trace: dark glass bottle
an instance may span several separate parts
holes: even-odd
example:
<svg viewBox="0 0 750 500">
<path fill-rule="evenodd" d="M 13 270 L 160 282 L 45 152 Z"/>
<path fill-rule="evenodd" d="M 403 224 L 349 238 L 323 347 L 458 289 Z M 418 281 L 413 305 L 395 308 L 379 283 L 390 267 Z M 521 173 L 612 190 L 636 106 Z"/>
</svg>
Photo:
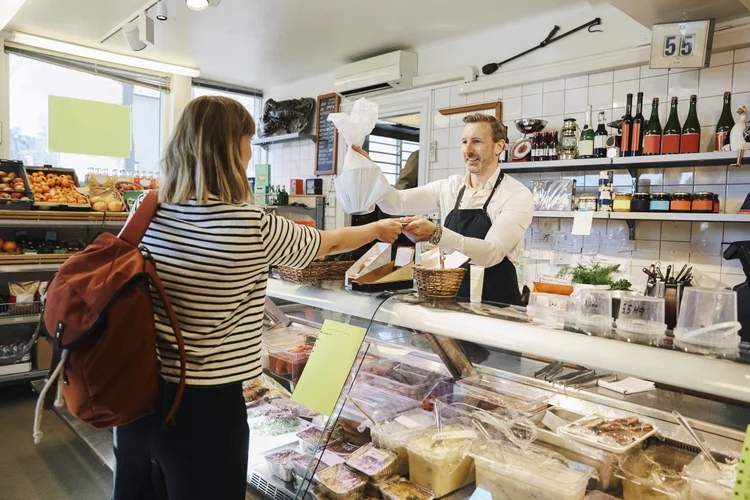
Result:
<svg viewBox="0 0 750 500">
<path fill-rule="evenodd" d="M 633 94 L 627 94 L 627 98 L 626 113 L 623 117 L 623 121 L 621 131 L 621 157 L 630 156 L 633 124 L 632 107 Z"/>
<path fill-rule="evenodd" d="M 608 136 L 608 133 L 606 129 L 606 115 L 603 111 L 599 113 L 598 120 L 598 126 L 595 132 L 595 136 L 594 140 L 595 144 L 594 149 L 594 156 L 597 158 L 605 158 L 607 155 L 607 151 L 606 140 Z"/>
<path fill-rule="evenodd" d="M 546 161 L 549 159 L 548 152 L 548 133 L 542 132 L 540 134 L 539 161 Z"/>
<path fill-rule="evenodd" d="M 700 148 L 700 140 L 701 128 L 697 114 L 697 95 L 692 95 L 690 99 L 690 107 L 688 115 L 682 131 L 680 150 L 681 153 L 698 153 Z"/>
<path fill-rule="evenodd" d="M 558 160 L 559 158 L 558 149 L 559 151 L 558 137 L 558 133 L 555 131 L 550 132 L 550 160 Z"/>
<path fill-rule="evenodd" d="M 643 103 L 643 92 L 639 92 L 637 95 L 637 103 L 636 114 L 633 120 L 632 133 L 631 131 L 632 140 L 631 138 L 630 156 L 640 156 L 642 152 L 643 137 L 645 126 L 644 128 Z"/>
<path fill-rule="evenodd" d="M 724 100 L 723 109 L 716 127 L 715 138 L 715 144 L 714 151 L 722 151 L 727 138 L 731 130 L 735 124 L 731 109 L 731 92 L 724 92 Z"/>
<path fill-rule="evenodd" d="M 671 108 L 669 117 L 663 131 L 662 146 L 662 154 L 676 154 L 680 152 L 680 145 L 682 128 L 679 121 L 677 108 L 678 106 L 678 97 L 672 97 L 671 102 Z"/>
<path fill-rule="evenodd" d="M 659 105 L 659 98 L 653 98 L 652 105 L 651 115 L 644 131 L 642 155 L 659 155 L 661 152 L 662 128 L 660 122 L 658 109 Z"/>
</svg>

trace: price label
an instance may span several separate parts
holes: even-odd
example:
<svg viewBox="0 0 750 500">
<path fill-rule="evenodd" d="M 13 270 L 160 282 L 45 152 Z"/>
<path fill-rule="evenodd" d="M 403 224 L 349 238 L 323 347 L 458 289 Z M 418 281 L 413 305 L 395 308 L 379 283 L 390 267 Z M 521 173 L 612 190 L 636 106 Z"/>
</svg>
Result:
<svg viewBox="0 0 750 500">
<path fill-rule="evenodd" d="M 408 428 L 409 429 L 413 429 L 419 427 L 419 424 L 413 420 L 403 415 L 396 418 L 395 421 Z"/>
<path fill-rule="evenodd" d="M 452 431 L 440 432 L 433 434 L 432 438 L 434 442 L 435 441 L 454 439 L 475 439 L 479 436 L 472 430 L 461 430 L 459 431 Z"/>
<path fill-rule="evenodd" d="M 645 313 L 645 307 L 642 305 L 638 306 L 631 303 L 623 303 L 621 309 L 620 313 L 620 317 L 642 318 Z"/>
<path fill-rule="evenodd" d="M 654 69 L 659 68 L 663 69 L 680 68 L 701 68 L 709 66 L 714 30 L 714 20 L 706 20 L 703 21 L 660 24 L 652 26 L 652 38 L 650 68 Z"/>
<path fill-rule="evenodd" d="M 369 457 L 379 462 L 383 463 L 388 461 L 392 456 L 387 452 L 373 447 L 365 453 L 365 456 Z"/>
</svg>

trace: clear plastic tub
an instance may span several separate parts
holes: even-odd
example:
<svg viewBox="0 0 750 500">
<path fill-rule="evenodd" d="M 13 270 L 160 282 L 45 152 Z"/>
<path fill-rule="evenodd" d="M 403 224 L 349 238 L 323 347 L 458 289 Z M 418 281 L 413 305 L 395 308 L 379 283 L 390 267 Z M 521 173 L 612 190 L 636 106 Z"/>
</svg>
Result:
<svg viewBox="0 0 750 500">
<path fill-rule="evenodd" d="M 317 472 L 315 475 L 315 480 L 323 494 L 331 500 L 354 500 L 362 498 L 367 482 L 366 476 L 347 467 L 343 464 L 338 464 Z"/>
<path fill-rule="evenodd" d="M 398 456 L 393 452 L 377 448 L 371 443 L 363 446 L 353 453 L 347 458 L 345 463 L 351 468 L 368 476 L 371 482 L 381 482 L 393 475 L 397 472 L 398 460 Z"/>
<path fill-rule="evenodd" d="M 383 359 L 362 367 L 359 376 L 359 382 L 384 389 L 409 398 L 421 401 L 429 394 L 441 396 L 450 392 L 452 385 L 450 378 L 444 374 L 440 374 L 402 363 Z"/>
<path fill-rule="evenodd" d="M 293 335 L 265 341 L 266 348 L 268 353 L 269 370 L 272 374 L 292 382 L 298 381 L 305 367 L 314 344 L 314 337 L 307 335 Z"/>
<path fill-rule="evenodd" d="M 629 454 L 625 457 L 621 465 L 621 469 L 618 473 L 623 483 L 623 500 L 660 500 L 681 499 L 685 498 L 687 491 L 687 482 L 681 475 L 682 470 L 696 455 L 667 445 L 653 444 L 646 449 Z"/>
<path fill-rule="evenodd" d="M 485 410 L 492 410 L 503 406 L 511 408 L 526 416 L 531 416 L 549 407 L 549 394 L 545 391 L 493 376 L 487 375 L 472 376 L 458 381 L 457 386 L 471 389 L 477 397 L 477 404 L 473 405 Z M 462 393 L 470 398 L 471 394 Z M 471 404 L 469 401 L 461 401 Z"/>
<path fill-rule="evenodd" d="M 557 453 L 540 447 L 534 446 L 525 451 L 509 446 L 503 446 L 500 453 L 484 444 L 472 454 L 475 462 L 478 487 L 490 492 L 493 500 L 580 500 L 584 498 L 589 479 L 595 475 L 595 470 L 588 466 L 567 460 Z"/>
<path fill-rule="evenodd" d="M 610 291 L 606 290 L 590 289 L 582 289 L 577 297 L 575 309 L 575 328 L 589 335 L 606 337 L 612 334 L 613 319 L 612 312 L 612 300 Z"/>
<path fill-rule="evenodd" d="M 417 429 L 427 428 L 434 424 L 435 420 L 434 414 L 420 409 L 413 409 L 379 424 L 371 428 L 372 443 L 379 447 L 396 453 L 398 457 L 397 473 L 401 474 L 408 474 L 408 452 L 403 440 L 410 433 Z"/>
<path fill-rule="evenodd" d="M 634 416 L 615 419 L 609 419 L 599 415 L 591 415 L 575 422 L 558 428 L 557 433 L 590 446 L 621 455 L 642 442 L 658 431 L 651 423 L 645 422 Z"/>
<path fill-rule="evenodd" d="M 719 470 L 716 469 L 703 454 L 699 454 L 695 459 L 685 466 L 682 472 L 687 481 L 690 500 L 730 500 L 732 496 L 739 467 L 739 462 L 735 460 L 730 464 L 719 462 Z"/>
<path fill-rule="evenodd" d="M 532 292 L 529 299 L 529 303 L 526 308 L 527 314 L 536 325 L 559 329 L 563 328 L 566 321 L 574 311 L 574 300 L 567 296 L 552 294 Z"/>
<path fill-rule="evenodd" d="M 705 289 L 688 287 L 684 291 L 680 313 L 677 324 L 674 330 L 675 344 L 677 348 L 709 355 L 730 356 L 738 354 L 741 337 L 737 334 L 742 325 L 737 321 L 737 293 L 731 290 Z"/>
<path fill-rule="evenodd" d="M 474 461 L 468 454 L 477 434 L 473 432 L 454 435 L 466 437 L 438 440 L 432 439 L 436 435 L 451 432 L 456 433 L 470 430 L 462 425 L 451 424 L 444 425 L 439 432 L 435 427 L 426 430 L 416 431 L 407 438 L 406 445 L 408 450 L 410 479 L 417 484 L 433 492 L 434 496 L 439 498 L 475 481 Z"/>
<path fill-rule="evenodd" d="M 417 408 L 421 402 L 405 397 L 375 387 L 365 386 L 355 386 L 349 394 L 349 398 L 357 402 L 364 411 L 378 423 L 389 419 L 403 412 Z M 344 434 L 347 441 L 353 444 L 363 445 L 371 441 L 370 428 L 375 424 L 350 401 L 346 401 L 338 420 L 338 427 Z"/>
<path fill-rule="evenodd" d="M 413 500 L 434 500 L 433 493 L 415 483 L 400 477 L 400 479 L 390 482 L 380 487 L 380 491 L 384 500 L 402 500 L 406 499 Z"/>
<path fill-rule="evenodd" d="M 297 460 L 304 459 L 304 455 L 301 454 L 294 450 L 284 450 L 266 455 L 265 459 L 269 463 L 269 468 L 272 474 L 282 480 L 288 482 L 292 481 L 294 469 Z"/>
<path fill-rule="evenodd" d="M 663 298 L 643 296 L 622 297 L 616 331 L 618 336 L 630 342 L 658 345 L 665 336 L 667 326 L 665 322 L 665 302 Z"/>
</svg>

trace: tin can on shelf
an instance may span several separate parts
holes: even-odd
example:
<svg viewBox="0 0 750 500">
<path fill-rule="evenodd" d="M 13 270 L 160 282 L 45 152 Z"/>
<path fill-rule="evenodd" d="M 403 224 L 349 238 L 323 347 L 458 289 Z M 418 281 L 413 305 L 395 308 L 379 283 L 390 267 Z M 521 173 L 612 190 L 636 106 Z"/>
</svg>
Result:
<svg viewBox="0 0 750 500">
<path fill-rule="evenodd" d="M 648 193 L 634 193 L 631 205 L 630 212 L 650 212 L 651 195 Z"/>
<path fill-rule="evenodd" d="M 669 193 L 662 192 L 658 193 L 653 193 L 651 196 L 650 207 L 650 211 L 655 212 L 669 212 L 670 208 L 671 195 Z"/>
<path fill-rule="evenodd" d="M 692 196 L 690 193 L 682 192 L 678 192 L 673 194 L 671 198 L 670 211 L 675 212 L 691 212 Z"/>
<path fill-rule="evenodd" d="M 696 192 L 693 196 L 691 208 L 691 212 L 708 213 L 714 213 L 714 203 L 715 205 L 714 197 L 714 193 L 710 192 Z"/>
</svg>

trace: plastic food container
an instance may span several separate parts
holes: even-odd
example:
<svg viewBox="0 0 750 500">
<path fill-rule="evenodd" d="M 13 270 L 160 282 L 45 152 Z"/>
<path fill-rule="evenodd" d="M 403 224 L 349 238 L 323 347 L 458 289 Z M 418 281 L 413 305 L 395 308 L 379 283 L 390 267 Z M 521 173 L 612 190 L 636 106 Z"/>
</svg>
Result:
<svg viewBox="0 0 750 500">
<path fill-rule="evenodd" d="M 295 335 L 266 341 L 266 348 L 268 352 L 269 369 L 272 374 L 290 381 L 294 382 L 298 381 L 303 371 L 308 359 L 314 343 L 314 337 L 307 335 Z"/>
<path fill-rule="evenodd" d="M 483 446 L 473 455 L 476 467 L 477 487 L 489 491 L 493 500 L 537 500 L 541 499 L 558 500 L 583 500 L 589 480 L 595 473 L 593 468 L 566 459 L 557 453 L 540 447 L 534 446 L 525 451 L 509 446 L 503 446 L 501 455 L 488 446 Z"/>
<path fill-rule="evenodd" d="M 363 446 L 353 453 L 347 458 L 345 463 L 351 468 L 368 476 L 371 482 L 381 482 L 397 472 L 398 460 L 398 456 L 391 451 L 380 449 L 370 443 Z"/>
<path fill-rule="evenodd" d="M 409 469 L 411 481 L 433 492 L 434 497 L 439 498 L 475 481 L 474 461 L 468 453 L 477 435 L 464 426 L 452 424 L 443 426 L 440 432 L 435 428 L 414 432 L 406 442 L 409 455 Z M 450 436 L 452 432 L 454 436 L 467 436 L 465 437 L 434 440 L 435 435 Z"/>
<path fill-rule="evenodd" d="M 612 315 L 612 301 L 611 292 L 606 290 L 588 289 L 582 289 L 577 299 L 576 304 L 575 324 L 578 329 L 589 335 L 606 337 L 611 335 L 614 321 Z"/>
<path fill-rule="evenodd" d="M 417 429 L 427 428 L 434 424 L 435 418 L 433 414 L 420 409 L 416 409 L 404 413 L 371 428 L 371 435 L 373 444 L 380 448 L 394 452 L 398 457 L 397 473 L 402 474 L 408 474 L 408 452 L 403 440 L 405 436 Z"/>
<path fill-rule="evenodd" d="M 304 455 L 313 455 L 317 452 L 318 444 L 322 446 L 326 443 L 320 442 L 323 431 L 321 428 L 315 427 L 311 427 L 296 434 L 299 441 L 299 452 Z M 340 441 L 337 437 L 332 437 L 328 442 L 328 447 Z"/>
<path fill-rule="evenodd" d="M 656 432 L 656 428 L 634 416 L 616 419 L 608 419 L 597 415 L 593 415 L 557 429 L 558 434 L 564 435 L 587 445 L 617 454 L 622 454 L 644 441 Z"/>
<path fill-rule="evenodd" d="M 630 454 L 624 458 L 619 474 L 623 482 L 623 500 L 660 500 L 681 499 L 685 498 L 687 483 L 681 475 L 682 470 L 696 455 L 676 448 L 665 445 L 655 444 L 650 446 L 645 450 Z"/>
<path fill-rule="evenodd" d="M 301 454 L 294 450 L 286 450 L 270 454 L 265 457 L 269 465 L 269 468 L 272 474 L 286 482 L 292 481 L 292 476 L 297 460 L 304 459 L 304 455 Z"/>
<path fill-rule="evenodd" d="M 380 487 L 380 491 L 384 500 L 402 500 L 406 499 L 413 500 L 433 500 L 434 498 L 433 494 L 429 491 L 414 483 L 403 478 L 390 482 Z"/>
<path fill-rule="evenodd" d="M 735 461 L 733 464 L 719 463 L 719 471 L 706 459 L 704 454 L 699 454 L 694 460 L 684 467 L 682 474 L 686 479 L 688 484 L 689 498 L 692 500 L 729 500 L 732 496 L 739 467 L 739 462 Z"/>
<path fill-rule="evenodd" d="M 687 287 L 684 292 L 680 313 L 676 327 L 674 331 L 676 347 L 700 352 L 704 354 L 731 355 L 738 352 L 741 339 L 737 332 L 741 329 L 741 325 L 737 320 L 737 293 L 731 290 L 706 289 Z"/>
<path fill-rule="evenodd" d="M 419 401 L 370 386 L 355 386 L 348 396 L 359 404 L 369 416 L 375 419 L 376 423 L 382 422 L 406 411 L 414 409 L 421 405 Z M 375 425 L 350 401 L 346 401 L 338 420 L 338 427 L 344 435 L 347 442 L 361 446 L 371 441 L 371 435 L 370 428 Z"/>
<path fill-rule="evenodd" d="M 667 326 L 665 322 L 665 302 L 663 298 L 642 296 L 626 296 L 621 299 L 621 303 L 616 331 L 618 336 L 630 342 L 658 345 L 665 336 Z"/>
<path fill-rule="evenodd" d="M 511 408 L 526 416 L 531 416 L 549 407 L 549 394 L 545 391 L 490 375 L 480 375 L 460 380 L 456 385 L 471 388 L 478 404 L 473 405 L 488 411 L 503 406 Z M 477 393 L 476 388 L 484 391 Z M 474 404 L 464 400 L 463 402 Z"/>
<path fill-rule="evenodd" d="M 541 326 L 562 329 L 569 313 L 573 311 L 573 300 L 569 297 L 560 295 L 532 292 L 529 299 L 529 303 L 526 310 L 533 323 Z"/>
<path fill-rule="evenodd" d="M 367 477 L 347 467 L 343 464 L 338 464 L 317 472 L 315 475 L 315 480 L 319 486 L 321 492 L 330 499 L 335 500 L 354 500 L 362 498 L 367 482 Z"/>
<path fill-rule="evenodd" d="M 362 367 L 359 376 L 360 383 L 371 385 L 421 402 L 428 394 L 439 396 L 449 393 L 452 388 L 452 383 L 449 377 L 416 367 L 383 359 Z"/>
</svg>

